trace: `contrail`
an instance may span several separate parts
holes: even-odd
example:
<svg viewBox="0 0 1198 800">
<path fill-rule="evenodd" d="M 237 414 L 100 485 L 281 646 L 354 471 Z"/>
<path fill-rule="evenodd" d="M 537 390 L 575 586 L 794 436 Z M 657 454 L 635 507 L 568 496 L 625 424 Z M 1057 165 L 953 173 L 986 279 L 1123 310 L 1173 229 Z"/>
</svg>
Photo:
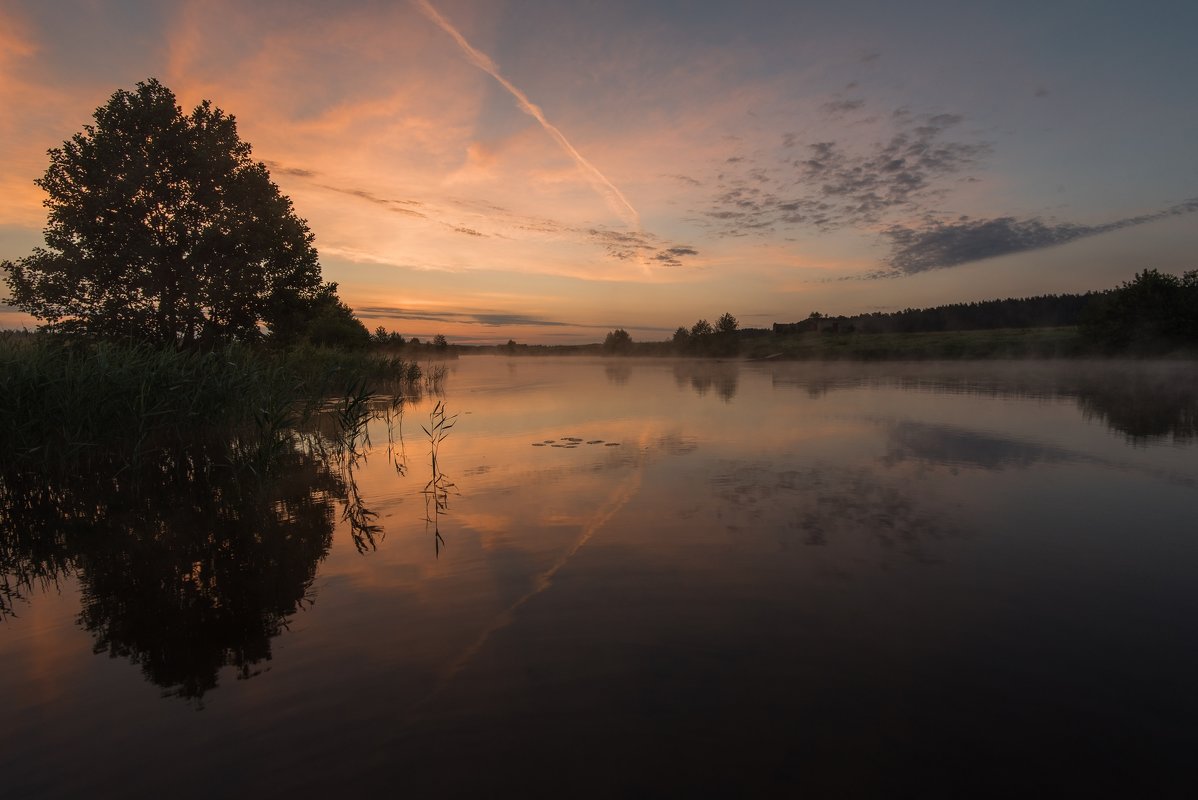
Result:
<svg viewBox="0 0 1198 800">
<path fill-rule="evenodd" d="M 544 129 L 576 163 L 594 187 L 605 199 L 614 212 L 627 224 L 636 229 L 640 228 L 639 214 L 619 189 L 575 149 L 562 132 L 547 120 L 541 108 L 532 102 L 526 95 L 503 76 L 494 62 L 485 54 L 474 48 L 451 23 L 447 20 L 426 0 L 411 0 L 415 5 L 433 22 L 454 39 L 469 60 L 476 66 L 489 74 L 507 90 L 517 101 L 521 109 L 538 121 Z"/>
</svg>

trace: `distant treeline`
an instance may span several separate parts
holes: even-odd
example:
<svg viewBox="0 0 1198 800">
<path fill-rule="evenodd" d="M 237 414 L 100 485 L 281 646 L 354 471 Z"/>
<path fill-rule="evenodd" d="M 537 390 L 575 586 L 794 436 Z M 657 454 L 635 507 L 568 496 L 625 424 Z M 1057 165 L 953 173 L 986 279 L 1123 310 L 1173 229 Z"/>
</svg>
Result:
<svg viewBox="0 0 1198 800">
<path fill-rule="evenodd" d="M 392 357 L 401 357 L 408 360 L 417 359 L 439 360 L 446 359 L 456 359 L 463 348 L 461 345 L 451 345 L 443 334 L 437 334 L 426 340 L 422 341 L 414 335 L 409 339 L 397 332 L 391 331 L 382 326 L 378 326 L 373 334 L 367 336 L 367 343 L 373 350 L 385 353 Z"/>
<path fill-rule="evenodd" d="M 1163 352 L 1198 345 L 1198 269 L 1176 276 L 1147 268 L 1115 289 L 1077 294 L 1048 295 L 953 304 L 928 308 L 845 316 L 828 316 L 815 312 L 800 322 L 773 324 L 774 337 L 808 333 L 873 334 L 936 333 L 1049 328 L 1076 328 L 1082 349 L 1095 352 Z"/>
<path fill-rule="evenodd" d="M 703 318 L 689 327 L 681 326 L 666 341 L 635 341 L 622 327 L 610 331 L 601 345 L 528 345 L 509 340 L 506 346 L 459 348 L 464 352 L 489 350 L 528 355 L 603 354 L 607 355 L 835 359 L 1075 357 L 1113 355 L 1194 355 L 1198 346 L 1198 269 L 1176 276 L 1148 268 L 1115 289 L 1074 294 L 1013 298 L 846 316 L 830 316 L 815 312 L 799 322 L 774 323 L 771 328 L 741 328 L 732 313 L 722 314 L 714 325 Z"/>
<path fill-rule="evenodd" d="M 816 312 L 800 322 L 773 324 L 774 334 L 800 333 L 818 331 L 876 333 L 906 333 L 1077 326 L 1083 323 L 1087 310 L 1111 291 L 1080 294 L 1046 295 L 1027 298 L 1013 298 L 953 304 L 928 308 L 910 308 L 894 312 L 876 312 L 851 316 L 826 316 Z"/>
</svg>

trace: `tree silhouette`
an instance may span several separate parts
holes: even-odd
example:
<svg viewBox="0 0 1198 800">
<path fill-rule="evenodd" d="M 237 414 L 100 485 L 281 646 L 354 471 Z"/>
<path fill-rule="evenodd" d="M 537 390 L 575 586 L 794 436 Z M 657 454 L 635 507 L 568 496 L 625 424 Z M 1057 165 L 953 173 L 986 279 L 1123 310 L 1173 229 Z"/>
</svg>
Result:
<svg viewBox="0 0 1198 800">
<path fill-rule="evenodd" d="M 715 328 L 715 337 L 709 348 L 711 354 L 726 357 L 736 355 L 740 349 L 740 342 L 737 332 L 739 324 L 737 320 L 731 313 L 725 312 L 717 321 Z"/>
<path fill-rule="evenodd" d="M 676 352 L 685 352 L 689 344 L 690 334 L 687 328 L 680 326 L 675 331 L 672 337 L 672 344 Z"/>
<path fill-rule="evenodd" d="M 609 353 L 626 353 L 631 349 L 633 341 L 630 335 L 627 331 L 621 328 L 617 328 L 607 334 L 603 343 L 603 351 Z"/>
<path fill-rule="evenodd" d="M 47 193 L 46 247 L 14 263 L 3 263 L 15 306 L 46 322 L 46 328 L 188 346 L 257 337 L 260 323 L 310 316 L 328 308 L 319 303 L 334 290 L 322 284 L 312 233 L 272 181 L 265 166 L 251 159 L 251 146 L 239 138 L 234 118 L 205 100 L 185 117 L 172 92 L 153 78 L 128 91 L 119 89 L 94 115 L 94 122 L 50 152 L 50 166 L 36 183 Z"/>
<path fill-rule="evenodd" d="M 347 349 L 365 348 L 371 341 L 371 336 L 363 323 L 354 316 L 352 310 L 336 296 L 337 283 L 324 284 L 312 299 L 280 309 L 268 325 L 272 338 L 280 343 L 292 343 L 303 339 L 312 344 Z"/>
<path fill-rule="evenodd" d="M 1166 350 L 1177 345 L 1191 344 L 1198 341 L 1198 270 L 1188 271 L 1180 277 L 1146 268 L 1119 288 L 1103 296 L 1089 308 L 1081 328 L 1091 339 L 1111 349 L 1129 348 L 1147 351 Z"/>
</svg>

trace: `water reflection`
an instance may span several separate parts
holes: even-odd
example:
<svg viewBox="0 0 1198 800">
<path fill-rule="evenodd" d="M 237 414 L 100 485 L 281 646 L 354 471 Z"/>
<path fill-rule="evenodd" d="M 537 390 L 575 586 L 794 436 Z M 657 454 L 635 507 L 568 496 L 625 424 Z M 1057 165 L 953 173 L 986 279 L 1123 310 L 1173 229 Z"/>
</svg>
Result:
<svg viewBox="0 0 1198 800">
<path fill-rule="evenodd" d="M 1077 401 L 1080 409 L 1087 418 L 1098 418 L 1136 443 L 1167 438 L 1179 443 L 1193 441 L 1198 433 L 1198 370 L 1189 367 L 1184 369 L 1163 371 L 1141 371 L 1131 374 L 1126 381 L 1101 380 L 1094 378 L 1084 382 L 1079 389 Z"/>
<path fill-rule="evenodd" d="M 901 477 L 890 477 L 873 470 L 824 463 L 813 468 L 777 470 L 753 463 L 733 463 L 712 477 L 712 491 L 725 507 L 720 518 L 731 533 L 775 530 L 780 550 L 788 550 L 794 544 L 822 547 L 836 542 L 847 547 L 862 543 L 881 546 L 883 555 L 892 550 L 920 562 L 938 561 L 933 545 L 957 531 L 946 515 L 923 505 Z"/>
<path fill-rule="evenodd" d="M 969 362 L 925 364 L 790 364 L 773 366 L 771 376 L 772 387 L 798 389 L 814 400 L 834 391 L 868 387 L 897 387 L 906 390 L 1036 399 L 1073 399 L 1086 419 L 1098 419 L 1136 444 L 1168 439 L 1182 444 L 1198 438 L 1198 371 L 1188 362 Z"/>
<path fill-rule="evenodd" d="M 378 541 L 383 537 L 383 527 L 377 523 L 378 514 L 367 506 L 362 497 L 355 474 L 356 469 L 366 466 L 367 458 L 365 454 L 355 453 L 342 461 L 342 478 L 345 489 L 345 496 L 341 520 L 347 524 L 355 547 L 360 554 L 377 549 Z M 401 471 L 399 462 L 395 462 L 397 471 Z"/>
<path fill-rule="evenodd" d="M 1079 456 L 1057 447 L 945 425 L 938 425 L 904 420 L 888 424 L 889 433 L 884 463 L 891 465 L 910 460 L 953 466 L 967 466 L 990 470 L 996 470 L 1014 467 L 1028 467 L 1035 464 L 1078 460 Z"/>
<path fill-rule="evenodd" d="M 632 374 L 632 367 L 625 361 L 618 362 L 609 362 L 604 365 L 605 375 L 612 384 L 619 386 L 623 386 L 627 384 Z"/>
<path fill-rule="evenodd" d="M 276 455 L 273 480 L 256 480 L 250 475 L 197 461 L 168 459 L 139 475 L 137 485 L 81 479 L 52 484 L 8 476 L 0 483 L 0 574 L 0 614 L 18 614 L 31 590 L 48 587 L 69 576 L 77 579 L 82 598 L 78 622 L 94 636 L 94 652 L 130 660 L 167 695 L 197 699 L 216 686 L 221 668 L 234 666 L 238 678 L 247 678 L 271 658 L 271 640 L 287 627 L 287 619 L 312 600 L 312 581 L 332 541 L 336 500 L 349 497 L 345 513 L 365 516 L 354 486 L 332 469 L 324 453 L 299 446 Z"/>
<path fill-rule="evenodd" d="M 461 359 L 448 401 L 462 421 L 439 449 L 437 404 L 418 405 L 420 428 L 372 421 L 356 453 L 295 448 L 270 482 L 248 483 L 220 471 L 163 471 L 156 488 L 7 486 L 3 506 L 2 568 L 21 619 L 0 634 L 0 694 L 17 729 L 1 747 L 10 794 L 53 795 L 55 753 L 80 752 L 94 786 L 110 787 L 129 774 L 159 785 L 174 778 L 173 753 L 199 754 L 207 765 L 186 789 L 209 795 L 234 779 L 251 794 L 393 791 L 396 774 L 417 794 L 551 793 L 585 776 L 598 794 L 635 794 L 663 763 L 699 763 L 710 773 L 662 776 L 661 789 L 699 793 L 760 780 L 761 794 L 792 794 L 804 775 L 839 795 L 863 762 L 878 769 L 872 793 L 913 793 L 953 769 L 970 777 L 1052 766 L 1064 740 L 1079 757 L 1061 770 L 1071 788 L 1086 764 L 1133 764 L 1138 775 L 1180 774 L 1192 759 L 1185 736 L 1197 711 L 1186 690 L 1198 660 L 1192 633 L 1198 541 L 1191 534 L 1196 471 L 1192 446 L 1128 446 L 1185 434 L 1192 398 L 1166 367 L 1155 387 L 1119 365 L 885 365 L 729 364 L 627 360 L 627 376 L 598 359 Z M 184 703 L 155 703 L 131 669 L 97 670 L 86 642 L 133 662 L 167 692 L 211 701 L 201 720 Z M 1146 391 L 1170 399 L 1135 436 L 1109 435 Z M 14 599 L 59 578 L 65 598 L 27 606 Z M 98 741 L 90 731 L 119 716 L 122 736 Z M 265 669 L 272 655 L 279 666 L 254 682 L 232 681 Z M 72 606 L 76 574 L 84 609 Z M 594 758 L 613 766 L 596 777 Z"/>
<path fill-rule="evenodd" d="M 733 361 L 681 360 L 674 363 L 673 372 L 677 386 L 681 388 L 688 386 L 701 398 L 713 389 L 718 397 L 725 402 L 731 402 L 737 394 L 740 376 L 740 368 L 738 363 Z"/>
</svg>

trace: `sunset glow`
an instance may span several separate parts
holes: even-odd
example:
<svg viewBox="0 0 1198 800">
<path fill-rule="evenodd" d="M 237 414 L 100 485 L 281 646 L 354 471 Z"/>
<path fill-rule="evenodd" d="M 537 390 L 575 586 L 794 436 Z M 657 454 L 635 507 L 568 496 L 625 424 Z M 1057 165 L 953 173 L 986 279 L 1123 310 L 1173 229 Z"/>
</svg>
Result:
<svg viewBox="0 0 1198 800">
<path fill-rule="evenodd" d="M 80 130 L 113 92 L 154 76 L 173 90 L 186 111 L 205 98 L 237 117 L 240 133 L 314 232 L 324 272 L 365 323 L 424 338 L 443 332 L 453 342 L 593 342 L 618 325 L 640 340 L 667 338 L 676 327 L 731 311 L 748 328 L 802 319 L 811 312 L 846 313 L 1112 287 L 1147 266 L 1174 273 L 1198 267 L 1198 161 L 1193 144 L 1198 115 L 1192 100 L 1198 57 L 1188 38 L 1198 20 L 1193 4 L 1158 4 L 1150 15 L 1125 4 L 935 3 L 602 3 L 415 0 L 407 3 L 55 2 L 0 2 L 0 259 L 19 259 L 41 243 L 43 195 L 33 182 L 47 167 L 46 151 Z M 0 327 L 32 325 L 34 320 L 0 303 Z"/>
</svg>

